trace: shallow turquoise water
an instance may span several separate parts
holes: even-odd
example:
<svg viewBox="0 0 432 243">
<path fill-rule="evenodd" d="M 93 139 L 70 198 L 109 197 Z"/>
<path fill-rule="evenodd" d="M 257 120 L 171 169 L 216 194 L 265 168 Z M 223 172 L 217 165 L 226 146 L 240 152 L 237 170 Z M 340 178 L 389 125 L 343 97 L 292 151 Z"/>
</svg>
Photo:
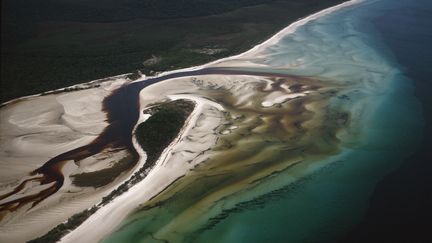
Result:
<svg viewBox="0 0 432 243">
<path fill-rule="evenodd" d="M 415 97 L 412 81 L 403 76 L 402 69 L 393 58 L 392 50 L 386 47 L 379 32 L 374 26 L 372 20 L 399 8 L 407 8 L 412 3 L 408 1 L 372 0 L 339 11 L 310 22 L 268 49 L 264 50 L 265 58 L 259 58 L 254 62 L 266 64 L 272 69 L 282 69 L 291 74 L 314 76 L 349 84 L 351 88 L 345 90 L 351 100 L 342 104 L 340 100 L 331 101 L 348 109 L 352 114 L 353 126 L 343 143 L 341 152 L 326 159 L 326 163 L 313 173 L 294 183 L 284 185 L 290 172 L 281 173 L 276 177 L 262 183 L 253 190 L 263 192 L 257 198 L 239 203 L 229 209 L 225 209 L 221 217 L 216 217 L 207 225 L 187 236 L 187 242 L 334 242 L 360 221 L 368 205 L 368 200 L 377 182 L 397 167 L 418 147 L 424 123 L 421 114 L 421 105 Z M 143 233 L 156 232 L 158 226 L 152 223 L 152 219 L 138 213 L 125 221 L 122 227 L 107 238 L 104 242 L 136 242 L 140 240 Z M 163 221 L 175 216 L 175 210 L 162 206 L 156 215 Z M 349 136 L 361 132 L 361 141 L 351 141 Z M 302 63 L 300 67 L 292 67 L 296 63 Z"/>
<path fill-rule="evenodd" d="M 294 190 L 289 188 L 280 192 L 281 197 L 276 200 L 266 200 L 262 209 L 245 210 L 240 213 L 233 213 L 210 230 L 205 231 L 198 236 L 195 242 L 333 242 L 351 229 L 361 218 L 368 205 L 368 199 L 376 183 L 386 174 L 397 167 L 414 149 L 418 143 L 422 126 L 416 98 L 407 96 L 406 91 L 411 88 L 401 86 L 376 112 L 381 115 L 373 118 L 368 128 L 370 135 L 369 139 L 360 147 L 352 150 L 348 150 L 334 158 L 334 164 L 312 175 L 309 179 Z"/>
</svg>

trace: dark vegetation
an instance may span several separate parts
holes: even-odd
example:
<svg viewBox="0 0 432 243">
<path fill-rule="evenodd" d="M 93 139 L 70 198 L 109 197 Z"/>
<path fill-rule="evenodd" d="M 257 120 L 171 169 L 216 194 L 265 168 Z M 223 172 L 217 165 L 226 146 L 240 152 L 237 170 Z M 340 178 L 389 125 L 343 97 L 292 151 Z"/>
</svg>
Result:
<svg viewBox="0 0 432 243">
<path fill-rule="evenodd" d="M 134 159 L 130 155 L 123 158 L 112 166 L 111 167 L 96 171 L 78 174 L 71 176 L 73 180 L 73 184 L 80 187 L 100 187 L 109 184 L 123 172 L 131 169 L 131 165 L 134 165 L 131 160 Z"/>
<path fill-rule="evenodd" d="M 43 243 L 56 242 L 61 239 L 62 236 L 66 235 L 69 231 L 74 229 L 82 223 L 91 215 L 95 212 L 96 212 L 98 208 L 97 206 L 93 206 L 92 208 L 84 210 L 83 212 L 76 214 L 70 218 L 64 223 L 60 224 L 51 230 L 46 234 L 40 237 L 30 241 L 27 242 L 29 243 Z"/>
<path fill-rule="evenodd" d="M 101 1 L 93 0 L 83 0 L 79 1 L 73 0 L 15 0 L 9 5 L 14 7 L 14 13 L 20 13 L 36 20 L 67 21 L 94 22 L 109 22 L 124 21 L 139 18 L 153 19 L 174 18 L 191 17 L 215 15 L 236 9 L 241 7 L 267 3 L 275 0 L 125 0 L 105 0 Z M 22 6 L 25 1 L 27 8 L 19 10 L 17 8 Z M 41 11 L 37 12 L 31 9 L 40 9 Z"/>
<path fill-rule="evenodd" d="M 148 156 L 147 161 L 155 162 L 162 152 L 177 135 L 183 126 L 187 118 L 193 110 L 194 106 L 192 102 L 184 100 L 179 100 L 168 103 L 150 109 L 152 115 L 149 119 L 139 125 L 135 132 L 139 143 Z"/>
<path fill-rule="evenodd" d="M 167 103 L 157 105 L 147 110 L 152 116 L 137 127 L 135 134 L 139 143 L 147 155 L 147 159 L 144 165 L 128 180 L 115 189 L 108 195 L 102 199 L 101 203 L 74 215 L 65 222 L 57 226 L 44 235 L 28 242 L 31 243 L 45 243 L 56 242 L 69 232 L 77 227 L 81 224 L 101 207 L 112 201 L 116 197 L 127 191 L 130 187 L 142 180 L 153 166 L 163 151 L 173 140 L 179 133 L 185 122 L 193 110 L 195 105 L 192 102 L 184 100 L 178 100 Z M 81 178 L 77 180 L 86 186 L 95 186 L 95 184 L 103 184 L 107 182 L 105 178 L 98 178 L 102 176 L 93 173 L 103 173 L 103 176 L 109 176 L 113 172 L 101 170 L 102 171 L 81 174 Z M 127 164 L 128 157 L 126 157 L 120 162 Z M 92 181 L 90 176 L 96 176 L 96 182 Z M 74 183 L 77 183 L 75 175 Z"/>
<path fill-rule="evenodd" d="M 108 195 L 102 199 L 101 205 L 105 205 L 117 196 L 128 190 L 130 186 L 133 186 L 144 178 L 149 170 L 153 167 L 155 163 L 163 151 L 172 141 L 178 134 L 183 126 L 187 118 L 193 110 L 194 106 L 194 103 L 184 100 L 175 101 L 158 105 L 146 111 L 152 116 L 136 128 L 135 135 L 140 145 L 146 153 L 147 157 L 145 164 L 136 172 L 132 175 L 130 179 L 115 189 Z"/>
<path fill-rule="evenodd" d="M 130 73 L 139 70 L 146 74 L 200 64 L 244 51 L 264 40 L 288 24 L 315 11 L 343 1 L 343 0 L 245 0 L 125 0 L 3 0 L 2 5 L 1 38 L 1 85 L 0 102 L 6 101 L 17 97 L 41 92 L 74 84 L 124 73 Z M 213 54 L 202 53 L 195 51 L 203 48 L 224 50 Z M 153 55 L 161 59 L 157 62 L 143 65 L 144 60 L 150 59 Z"/>
</svg>

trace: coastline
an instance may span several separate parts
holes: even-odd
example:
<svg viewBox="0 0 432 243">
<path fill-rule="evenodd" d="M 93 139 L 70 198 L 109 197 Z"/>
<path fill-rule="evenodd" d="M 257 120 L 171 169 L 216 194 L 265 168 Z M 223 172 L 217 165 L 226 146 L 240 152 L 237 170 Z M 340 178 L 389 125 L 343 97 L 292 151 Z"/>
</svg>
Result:
<svg viewBox="0 0 432 243">
<path fill-rule="evenodd" d="M 184 175 L 192 166 L 185 167 L 180 163 L 166 167 L 165 164 L 170 157 L 173 149 L 185 135 L 189 131 L 194 127 L 201 114 L 203 107 L 212 103 L 204 100 L 196 99 L 185 94 L 184 96 L 172 96 L 172 100 L 181 99 L 188 99 L 197 104 L 194 110 L 188 119 L 186 125 L 175 139 L 171 143 L 168 147 L 166 147 L 153 167 L 145 178 L 132 187 L 126 192 L 116 197 L 109 203 L 102 207 L 74 230 L 64 236 L 59 242 L 97 242 L 104 238 L 107 232 L 111 232 L 129 213 L 142 203 L 154 197 Z M 89 228 L 95 228 L 89 234 L 88 230 Z M 141 158 L 140 162 L 145 163 L 145 158 Z M 209 145 L 215 141 L 209 140 Z M 175 169 L 169 168 L 173 166 L 178 167 Z M 217 125 L 217 122 L 212 125 Z"/>
<path fill-rule="evenodd" d="M 299 20 L 299 21 L 293 23 L 276 34 L 265 42 L 259 44 L 247 52 L 237 55 L 217 60 L 203 65 L 186 68 L 173 71 L 167 71 L 153 77 L 148 77 L 144 80 L 139 79 L 131 83 L 145 82 L 147 78 L 163 78 L 164 76 L 176 73 L 199 70 L 210 66 L 219 64 L 219 63 L 240 58 L 244 56 L 251 55 L 277 42 L 286 35 L 294 32 L 299 27 L 322 16 L 324 16 L 340 9 L 351 6 L 357 3 L 361 2 L 361 0 L 352 0 L 323 10 Z M 116 226 L 120 224 L 120 219 L 112 217 L 109 224 L 107 221 L 108 217 L 112 212 L 106 208 L 114 209 L 115 208 L 114 204 L 120 204 L 120 198 L 105 206 L 94 215 L 90 216 L 85 222 L 62 238 L 61 242 L 73 242 L 79 240 L 84 240 L 89 242 L 101 240 L 105 235 L 113 230 Z M 167 185 L 170 185 L 171 183 L 184 175 L 184 173 L 180 173 L 172 178 Z M 90 225 L 98 225 L 97 232 L 93 230 L 90 235 L 87 229 L 93 227 Z M 160 185 L 156 191 L 159 192 L 164 190 L 166 186 Z M 125 212 L 128 211 L 125 206 L 124 211 L 117 215 L 120 216 L 126 217 Z M 107 229 L 102 229 L 100 222 L 102 219 L 105 223 L 104 226 Z M 118 197 L 127 198 L 126 194 L 130 193 L 126 193 Z M 138 184 L 144 185 L 147 178 Z M 139 185 L 137 185 L 131 188 L 130 192 L 137 190 L 137 189 L 131 190 Z M 155 173 L 156 167 L 150 173 Z M 152 194 L 157 195 L 158 193 L 153 192 Z M 85 234 L 85 238 L 80 238 Z M 165 156 L 161 156 L 160 158 L 165 158 Z M 122 203 L 125 199 L 121 199 Z"/>
<path fill-rule="evenodd" d="M 379 142 L 380 140 L 379 139 L 375 140 Z M 372 134 L 375 134 L 375 132 L 372 132 Z M 355 190 L 352 190 L 352 192 L 355 192 Z M 363 199 L 367 198 L 365 197 L 363 198 L 361 199 Z M 165 239 L 166 238 L 160 237 L 161 238 Z M 379 137 L 381 134 L 378 134 Z M 391 152 L 391 149 L 388 150 Z M 384 135 L 386 134 L 382 134 Z M 136 220 L 138 220 L 137 218 Z M 155 237 L 157 237 L 156 235 Z M 403 112 L 402 111 L 402 113 L 403 113 Z M 404 114 L 405 114 L 405 113 L 404 112 Z M 385 129 L 384 128 L 384 130 L 385 130 Z M 386 136 L 384 136 L 384 137 L 385 137 Z M 372 141 L 373 141 L 373 140 L 372 139 Z M 378 162 L 378 161 L 377 160 L 377 162 Z M 172 233 L 172 230 L 171 231 Z"/>
<path fill-rule="evenodd" d="M 55 89 L 39 93 L 31 95 L 19 97 L 2 103 L 0 105 L 0 109 L 5 106 L 11 104 L 22 101 L 27 99 L 48 95 L 59 93 L 72 92 L 81 90 L 94 88 L 98 85 L 102 83 L 116 81 L 114 80 L 121 79 L 126 79 L 127 77 L 130 73 L 125 73 L 127 74 L 122 74 L 104 78 L 94 80 L 87 82 L 85 82 L 64 87 L 63 88 Z"/>
<path fill-rule="evenodd" d="M 206 67 L 215 65 L 219 63 L 240 58 L 247 55 L 252 55 L 260 50 L 277 42 L 287 34 L 294 32 L 297 28 L 307 23 L 325 15 L 346 7 L 349 7 L 365 0 L 347 0 L 347 1 L 331 7 L 327 8 L 315 13 L 300 19 L 288 25 L 288 26 L 281 30 L 271 37 L 263 42 L 258 44 L 252 48 L 245 52 L 236 55 L 223 58 L 200 65 L 175 70 L 165 71 L 157 74 L 153 76 L 149 76 L 143 75 L 139 78 L 135 80 L 132 80 L 132 83 L 145 81 L 147 79 L 158 78 L 174 73 L 198 70 Z M 53 92 L 63 91 L 68 88 L 73 88 L 85 85 L 89 85 L 112 80 L 125 77 L 132 73 L 127 73 L 90 81 L 69 86 L 63 88 L 50 90 L 36 94 L 25 96 L 17 98 L 4 102 L 0 104 L 0 108 L 11 103 L 13 103 L 29 98 L 37 97 L 43 94 L 49 94 Z"/>
<path fill-rule="evenodd" d="M 323 10 L 315 14 L 313 14 L 290 25 L 266 41 L 256 46 L 250 50 L 244 53 L 238 55 L 225 58 L 221 59 L 205 64 L 198 66 L 182 69 L 171 71 L 164 72 L 153 77 L 145 77 L 144 81 L 143 77 L 131 83 L 140 82 L 145 82 L 149 78 L 161 78 L 167 75 L 184 71 L 198 70 L 206 67 L 219 64 L 219 63 L 240 58 L 244 56 L 251 55 L 279 40 L 286 34 L 292 33 L 300 26 L 305 24 L 310 21 L 318 18 L 322 16 L 333 12 L 344 7 L 350 6 L 355 3 L 360 1 L 356 0 L 352 0 Z M 2 106 L 30 98 L 39 96 L 43 93 L 19 98 L 3 103 Z M 77 87 L 81 85 L 89 84 L 93 84 L 98 82 L 102 82 L 107 79 L 111 80 L 113 78 L 104 78 L 106 79 L 96 80 L 90 82 L 77 85 L 69 86 L 72 87 Z M 68 88 L 63 88 L 50 91 L 47 93 L 51 92 L 62 91 Z M 106 218 L 95 218 L 96 222 L 100 222 L 100 220 L 106 221 Z M 114 80 L 117 77 L 123 77 L 128 74 L 124 74 L 122 75 L 113 76 Z M 139 150 L 136 145 L 135 140 L 133 140 L 134 146 L 137 151 Z M 175 180 L 183 175 L 177 175 L 172 179 Z M 141 159 L 143 159 L 142 154 L 139 151 Z M 144 163 L 143 161 L 140 161 L 139 164 Z M 158 190 L 163 190 L 163 188 L 159 188 Z M 82 231 L 87 234 L 87 231 Z M 136 126 L 138 123 L 134 125 Z M 73 231 L 71 234 L 75 232 Z"/>
<path fill-rule="evenodd" d="M 300 19 L 290 24 L 286 27 L 265 41 L 258 44 L 249 50 L 240 54 L 223 58 L 201 65 L 175 70 L 163 72 L 158 75 L 154 76 L 150 76 L 147 78 L 162 77 L 174 73 L 186 71 L 193 71 L 197 70 L 211 66 L 214 66 L 222 62 L 239 59 L 244 58 L 242 57 L 252 56 L 256 53 L 269 46 L 270 46 L 279 41 L 285 36 L 296 31 L 297 28 L 306 24 L 311 21 L 344 8 L 349 7 L 362 2 L 363 0 L 349 0 L 342 3 L 325 9 Z M 139 82 L 138 81 L 133 82 Z"/>
</svg>

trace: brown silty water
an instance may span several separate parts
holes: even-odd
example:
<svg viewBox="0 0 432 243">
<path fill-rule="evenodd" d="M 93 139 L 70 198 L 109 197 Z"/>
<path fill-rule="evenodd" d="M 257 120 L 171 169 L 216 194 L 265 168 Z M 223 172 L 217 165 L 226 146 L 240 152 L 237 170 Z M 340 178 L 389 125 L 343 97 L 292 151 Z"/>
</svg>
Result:
<svg viewBox="0 0 432 243">
<path fill-rule="evenodd" d="M 172 188 L 181 188 L 182 183 L 204 177 L 215 178 L 211 191 L 215 192 L 231 183 L 237 191 L 243 184 L 266 176 L 272 172 L 286 168 L 302 161 L 307 157 L 329 155 L 337 152 L 339 141 L 337 133 L 349 124 L 349 113 L 329 105 L 329 101 L 336 96 L 342 85 L 329 81 L 323 82 L 315 78 L 295 76 L 281 73 L 264 71 L 249 71 L 219 68 L 208 68 L 200 70 L 176 73 L 126 85 L 116 90 L 103 101 L 103 108 L 107 115 L 108 126 L 96 139 L 89 144 L 56 156 L 34 171 L 30 173 L 30 178 L 25 180 L 10 192 L 0 196 L 0 199 L 7 199 L 0 206 L 0 212 L 12 212 L 29 203 L 33 207 L 58 191 L 63 186 L 64 176 L 61 171 L 65 163 L 72 161 L 78 165 L 84 159 L 99 153 L 106 149 L 127 151 L 132 157 L 130 168 L 136 165 L 139 157 L 132 144 L 132 133 L 139 116 L 139 92 L 147 86 L 161 81 L 179 77 L 200 77 L 204 75 L 249 75 L 262 78 L 262 80 L 243 85 L 236 84 L 234 80 L 229 87 L 203 81 L 198 93 L 223 105 L 226 109 L 226 124 L 220 126 L 218 142 L 213 149 L 216 155 L 196 168 L 191 175 L 177 182 Z M 272 106 L 265 107 L 261 104 L 265 97 L 276 92 L 280 95 L 301 93 L 306 95 L 287 99 Z M 47 188 L 34 194 L 9 200 L 24 189 L 26 184 L 32 182 L 37 182 L 42 185 L 53 183 Z M 150 201 L 148 205 L 161 200 L 168 195 L 167 191 Z M 243 101 L 236 95 L 240 92 L 244 94 L 249 91 L 249 97 Z M 231 129 L 229 134 L 222 134 L 231 126 L 236 126 L 236 129 Z M 193 193 L 203 196 L 199 190 Z M 200 79 L 194 79 L 196 83 Z"/>
<path fill-rule="evenodd" d="M 145 204 L 118 229 L 120 230 L 136 220 L 142 221 L 139 235 L 140 239 L 164 239 L 176 242 L 188 242 L 193 239 L 193 233 L 207 227 L 212 218 L 220 214 L 225 205 L 242 201 L 242 193 L 246 194 L 263 181 L 270 179 L 280 173 L 289 173 L 289 178 L 302 178 L 311 165 L 340 152 L 341 141 L 338 135 L 350 126 L 350 113 L 341 105 L 348 97 L 338 95 L 339 91 L 350 89 L 342 84 L 327 80 L 323 81 L 316 78 L 285 75 L 259 76 L 248 82 L 236 82 L 236 76 L 231 76 L 229 82 L 219 82 L 214 77 L 209 82 L 205 76 L 191 79 L 200 89 L 192 94 L 215 101 L 225 108 L 225 122 L 213 131 L 217 136 L 217 141 L 211 152 L 211 156 Z M 275 104 L 266 104 L 275 94 L 279 97 L 286 95 L 291 95 Z"/>
</svg>

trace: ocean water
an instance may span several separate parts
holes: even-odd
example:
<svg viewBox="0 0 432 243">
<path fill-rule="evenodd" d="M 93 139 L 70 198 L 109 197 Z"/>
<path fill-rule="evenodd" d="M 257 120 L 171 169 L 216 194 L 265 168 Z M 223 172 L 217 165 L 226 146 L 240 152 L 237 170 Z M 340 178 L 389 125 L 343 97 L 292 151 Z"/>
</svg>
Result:
<svg viewBox="0 0 432 243">
<path fill-rule="evenodd" d="M 246 71 L 251 69 L 317 78 L 325 85 L 338 86 L 338 96 L 327 99 L 329 109 L 349 111 L 351 124 L 337 135 L 339 149 L 308 164 L 300 170 L 283 170 L 255 185 L 219 198 L 205 207 L 200 204 L 195 204 L 194 199 L 203 199 L 207 191 L 202 185 L 215 186 L 217 182 L 219 190 L 232 185 L 226 177 L 223 185 L 216 179 L 196 176 L 200 180 L 191 180 L 181 192 L 154 208 L 138 211 L 125 220 L 115 232 L 105 238 L 104 242 L 157 242 L 167 240 L 171 242 L 334 242 L 342 237 L 361 221 L 369 205 L 369 200 L 377 183 L 386 175 L 397 169 L 420 145 L 425 122 L 423 116 L 422 105 L 415 95 L 414 81 L 406 75 L 406 66 L 399 63 L 394 51 L 382 33 L 386 28 L 398 28 L 390 22 L 383 22 L 382 16 L 402 13 L 408 9 L 414 9 L 424 5 L 426 9 L 431 7 L 427 1 L 366 0 L 355 5 L 337 11 L 309 22 L 273 45 L 263 48 L 251 61 L 262 66 L 255 68 L 235 67 Z M 427 14 L 409 16 L 417 19 L 412 22 L 430 21 Z M 399 32 L 391 38 L 404 38 L 406 32 Z M 410 31 L 425 31 L 421 28 Z"/>
</svg>

